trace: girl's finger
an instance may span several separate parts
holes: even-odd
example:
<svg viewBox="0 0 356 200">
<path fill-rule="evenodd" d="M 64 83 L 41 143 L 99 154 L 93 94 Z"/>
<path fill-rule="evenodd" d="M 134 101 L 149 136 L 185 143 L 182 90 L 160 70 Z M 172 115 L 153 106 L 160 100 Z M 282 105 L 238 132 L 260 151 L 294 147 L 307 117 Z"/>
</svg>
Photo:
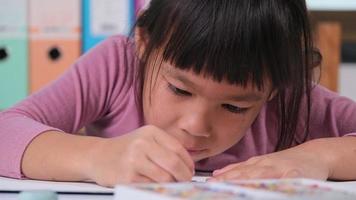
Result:
<svg viewBox="0 0 356 200">
<path fill-rule="evenodd" d="M 243 162 L 232 164 L 229 165 L 221 169 L 217 170 L 216 169 L 213 173 L 213 176 L 219 176 L 219 175 L 227 172 L 231 170 L 237 169 L 241 169 L 245 167 L 246 166 L 253 166 L 256 161 L 250 162 L 253 160 L 251 159 L 248 160 Z M 253 157 L 256 158 L 258 157 Z M 255 158 L 254 160 L 256 160 Z"/>
<path fill-rule="evenodd" d="M 216 181 L 217 179 L 218 181 L 227 180 L 235 180 L 240 179 L 238 180 L 245 179 L 265 179 L 270 178 L 268 179 L 275 178 L 281 178 L 283 173 L 282 173 L 281 169 L 273 167 L 274 166 L 266 166 L 258 167 L 253 165 L 249 165 L 248 167 L 238 169 L 236 168 L 225 173 L 220 175 L 221 176 L 214 177 Z"/>
<path fill-rule="evenodd" d="M 235 180 L 240 178 L 243 174 L 244 173 L 240 171 L 236 171 L 232 170 L 232 171 L 225 172 L 225 173 L 218 176 L 214 176 L 214 177 L 208 179 L 208 182 L 222 181 L 231 180 Z"/>
<path fill-rule="evenodd" d="M 213 174 L 214 177 L 224 173 L 233 169 L 237 167 L 239 167 L 237 166 L 241 163 L 237 164 L 231 164 L 221 169 L 217 170 L 214 171 Z"/>
<path fill-rule="evenodd" d="M 190 168 L 189 168 L 181 157 L 177 153 L 172 151 L 164 146 L 159 145 L 161 144 L 155 144 L 157 145 L 152 145 L 152 146 L 147 154 L 148 159 L 155 164 L 159 166 L 167 172 L 173 177 L 174 177 L 175 181 L 190 181 L 193 175 L 193 173 Z"/>
<path fill-rule="evenodd" d="M 178 155 L 184 161 L 185 165 L 189 168 L 193 175 L 195 169 L 194 162 L 191 157 L 187 150 L 184 148 L 182 144 L 173 137 L 164 132 L 162 132 L 154 136 L 155 141 L 160 145 L 165 147 L 165 148 Z"/>
<path fill-rule="evenodd" d="M 151 183 L 155 182 L 154 180 L 146 176 L 142 175 L 138 175 L 136 179 L 132 181 L 135 183 Z"/>
<path fill-rule="evenodd" d="M 281 178 L 299 178 L 303 177 L 302 173 L 298 170 L 294 169 L 292 170 L 290 170 L 284 173 Z"/>
<path fill-rule="evenodd" d="M 215 181 L 230 180 L 236 179 L 240 176 L 244 175 L 250 166 L 245 164 L 232 164 L 234 165 L 230 165 L 225 168 L 222 169 L 218 174 L 216 173 L 211 180 L 211 181 Z"/>
<path fill-rule="evenodd" d="M 147 156 L 141 167 L 139 167 L 138 172 L 141 176 L 146 177 L 152 181 L 150 182 L 171 182 L 176 180 L 175 177 L 168 172 L 164 169 L 155 163 Z"/>
</svg>

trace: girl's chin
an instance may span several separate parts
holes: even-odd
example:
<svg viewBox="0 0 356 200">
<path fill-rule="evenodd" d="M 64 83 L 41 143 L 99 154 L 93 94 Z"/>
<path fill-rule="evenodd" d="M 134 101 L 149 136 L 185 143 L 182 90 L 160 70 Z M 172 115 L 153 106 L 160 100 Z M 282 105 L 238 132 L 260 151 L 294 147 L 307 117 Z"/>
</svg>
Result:
<svg viewBox="0 0 356 200">
<path fill-rule="evenodd" d="M 188 151 L 194 162 L 198 162 L 199 161 L 207 158 L 210 157 L 206 150 L 205 151 L 201 151 L 197 152 L 196 151 L 192 152 L 193 151 Z"/>
</svg>

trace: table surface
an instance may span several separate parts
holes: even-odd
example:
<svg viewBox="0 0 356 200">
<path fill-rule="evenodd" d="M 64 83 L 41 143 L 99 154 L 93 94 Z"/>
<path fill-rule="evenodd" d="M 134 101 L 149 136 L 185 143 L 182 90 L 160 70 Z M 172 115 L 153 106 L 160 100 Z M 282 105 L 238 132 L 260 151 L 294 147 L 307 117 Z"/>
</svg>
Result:
<svg viewBox="0 0 356 200">
<path fill-rule="evenodd" d="M 90 200 L 113 200 L 114 198 L 112 194 L 109 193 L 113 193 L 113 189 L 105 188 L 94 184 L 88 183 L 59 182 L 42 181 L 30 180 L 20 180 L 0 177 L 0 200 L 18 200 L 18 191 L 41 190 L 49 190 L 63 192 L 67 192 L 67 194 L 58 194 L 58 200 L 77 200 L 81 199 Z M 17 193 L 10 193 L 7 191 L 12 191 Z"/>
<path fill-rule="evenodd" d="M 114 189 L 102 187 L 92 183 L 68 182 L 53 182 L 49 181 L 27 180 L 21 180 L 2 177 L 0 175 L 0 200 L 13 200 L 18 199 L 18 192 L 22 191 L 41 190 L 45 190 L 56 191 L 58 194 L 59 200 L 75 200 L 79 199 L 94 200 L 114 200 L 113 192 L 114 194 Z M 208 176 L 201 174 L 197 176 L 194 176 L 192 180 L 199 182 L 205 182 Z"/>
</svg>

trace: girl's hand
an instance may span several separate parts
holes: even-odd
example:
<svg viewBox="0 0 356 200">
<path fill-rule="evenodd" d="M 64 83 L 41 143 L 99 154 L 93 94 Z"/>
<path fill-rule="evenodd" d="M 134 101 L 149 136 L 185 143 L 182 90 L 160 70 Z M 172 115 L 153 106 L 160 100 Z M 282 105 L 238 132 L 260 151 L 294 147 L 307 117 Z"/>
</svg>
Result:
<svg viewBox="0 0 356 200">
<path fill-rule="evenodd" d="M 146 126 L 135 130 L 133 132 L 120 137 L 109 139 L 104 139 L 98 146 L 94 146 L 90 158 L 93 162 L 86 168 L 86 173 L 89 179 L 103 186 L 112 187 L 119 183 L 146 182 L 161 182 L 184 181 L 190 181 L 194 172 L 194 162 L 187 151 L 179 141 L 162 130 L 153 126 Z"/>
<path fill-rule="evenodd" d="M 295 178 L 308 178 L 325 180 L 329 177 L 330 171 L 327 157 L 320 154 L 308 143 L 306 143 L 295 147 L 282 151 L 261 156 L 254 157 L 244 162 L 229 165 L 219 170 L 214 171 L 213 176 L 209 181 L 222 181 L 226 180 L 249 179 Z"/>
</svg>

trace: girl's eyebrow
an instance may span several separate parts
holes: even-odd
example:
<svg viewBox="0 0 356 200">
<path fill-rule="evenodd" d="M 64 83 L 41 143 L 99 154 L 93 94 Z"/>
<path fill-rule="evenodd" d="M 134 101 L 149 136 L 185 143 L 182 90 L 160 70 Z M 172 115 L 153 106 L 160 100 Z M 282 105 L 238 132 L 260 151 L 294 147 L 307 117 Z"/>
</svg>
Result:
<svg viewBox="0 0 356 200">
<path fill-rule="evenodd" d="M 232 101 L 243 102 L 255 102 L 259 101 L 263 99 L 263 95 L 253 92 L 249 92 L 247 93 L 236 95 L 230 95 L 224 98 L 225 99 Z M 167 74 L 175 79 L 176 79 L 184 84 L 194 88 L 200 88 L 195 83 L 187 78 L 183 75 L 179 73 L 180 72 L 174 69 L 170 68 L 168 68 L 168 69 L 164 67 L 163 71 Z"/>
<path fill-rule="evenodd" d="M 181 74 L 176 70 L 171 69 L 167 69 L 165 70 L 166 74 L 167 74 L 175 79 L 176 79 L 185 84 L 186 85 L 190 86 L 194 88 L 199 88 L 199 86 L 195 84 L 195 83 L 187 78 L 183 75 Z"/>
<path fill-rule="evenodd" d="M 237 101 L 250 102 L 256 102 L 262 100 L 262 96 L 255 93 L 251 93 L 253 92 L 249 93 L 248 93 L 240 95 L 236 95 L 228 97 L 227 99 L 229 99 L 233 101 Z"/>
</svg>

